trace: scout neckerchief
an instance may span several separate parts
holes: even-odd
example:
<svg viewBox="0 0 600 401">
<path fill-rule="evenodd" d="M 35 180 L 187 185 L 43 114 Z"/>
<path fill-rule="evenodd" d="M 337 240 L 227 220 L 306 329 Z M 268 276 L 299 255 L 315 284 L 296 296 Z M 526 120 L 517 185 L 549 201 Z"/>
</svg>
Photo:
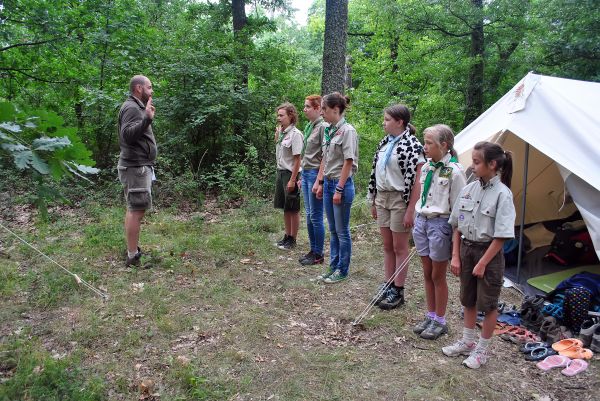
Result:
<svg viewBox="0 0 600 401">
<path fill-rule="evenodd" d="M 430 168 L 427 173 L 426 180 L 425 178 L 424 185 L 421 200 L 421 208 L 425 205 L 427 198 L 428 192 L 429 192 L 433 177 L 434 174 L 437 169 L 445 166 L 445 163 L 442 161 L 437 162 L 430 161 L 429 164 Z M 453 155 L 448 162 L 457 162 L 457 160 Z"/>
<path fill-rule="evenodd" d="M 322 117 L 319 117 L 314 121 L 307 124 L 304 130 L 304 141 L 303 154 L 305 150 L 307 145 L 307 141 L 313 130 L 315 125 L 316 125 L 322 121 Z"/>
<path fill-rule="evenodd" d="M 328 146 L 338 130 L 346 123 L 345 118 L 342 117 L 342 118 L 338 123 L 334 125 L 330 125 L 330 126 L 325 128 L 324 137 L 325 135 L 326 145 Z"/>
<path fill-rule="evenodd" d="M 276 143 L 280 144 L 289 131 L 293 128 L 293 124 L 290 124 L 286 129 L 281 131 L 279 135 L 278 142 Z"/>
<path fill-rule="evenodd" d="M 379 169 L 385 174 L 387 164 L 396 146 L 395 146 L 399 141 L 406 133 L 410 132 L 407 127 L 401 134 L 394 137 L 393 135 L 388 135 L 388 141 L 387 139 L 388 146 L 384 155 L 382 163 L 379 164 Z"/>
</svg>

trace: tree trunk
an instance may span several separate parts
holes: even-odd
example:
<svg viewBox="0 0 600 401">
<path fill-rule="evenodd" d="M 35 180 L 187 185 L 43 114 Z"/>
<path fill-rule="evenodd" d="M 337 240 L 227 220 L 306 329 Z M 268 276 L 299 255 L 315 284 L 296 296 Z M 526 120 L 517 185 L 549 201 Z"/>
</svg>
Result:
<svg viewBox="0 0 600 401">
<path fill-rule="evenodd" d="M 336 91 L 344 93 L 345 66 L 348 18 L 348 0 L 326 0 L 325 30 L 324 39 L 323 64 L 322 81 L 321 90 L 323 95 Z"/>
<path fill-rule="evenodd" d="M 247 126 L 248 110 L 245 100 L 247 92 L 249 71 L 248 60 L 248 55 L 250 39 L 246 30 L 248 20 L 245 11 L 245 0 L 232 0 L 231 5 L 232 9 L 234 40 L 234 52 L 240 72 L 239 78 L 235 84 L 234 91 L 240 95 L 235 98 L 239 99 L 234 103 L 233 120 L 233 125 L 234 133 L 245 137 L 245 131 Z"/>
<path fill-rule="evenodd" d="M 483 9 L 483 0 L 471 0 L 472 5 L 476 10 L 475 14 L 477 19 L 471 31 L 471 46 L 469 54 L 471 63 L 470 68 L 467 86 L 466 103 L 466 108 L 464 120 L 464 126 L 466 126 L 478 117 L 483 111 L 484 64 L 484 42 Z"/>
</svg>

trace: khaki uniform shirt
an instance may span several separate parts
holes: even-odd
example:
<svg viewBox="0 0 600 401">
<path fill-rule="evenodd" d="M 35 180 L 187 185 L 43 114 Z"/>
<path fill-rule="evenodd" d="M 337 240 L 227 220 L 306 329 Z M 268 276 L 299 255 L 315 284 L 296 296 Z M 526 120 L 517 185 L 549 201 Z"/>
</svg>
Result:
<svg viewBox="0 0 600 401">
<path fill-rule="evenodd" d="M 421 195 L 418 200 L 415 208 L 416 212 L 426 217 L 449 216 L 456 201 L 461 191 L 466 185 L 466 177 L 462 166 L 458 163 L 454 162 L 450 162 L 451 154 L 447 153 L 442 160 L 444 166 L 434 171 L 431 184 L 424 206 L 421 200 L 424 188 L 424 182 L 429 171 L 435 168 L 428 163 L 423 166 L 420 177 L 421 189 Z"/>
<path fill-rule="evenodd" d="M 310 135 L 307 139 L 304 151 L 304 156 L 302 160 L 302 169 L 319 169 L 323 154 L 322 146 L 324 135 L 324 130 L 328 125 L 321 117 L 316 120 Z"/>
<path fill-rule="evenodd" d="M 323 142 L 325 162 L 324 171 L 324 176 L 330 179 L 339 179 L 341 175 L 341 171 L 345 160 L 349 159 L 353 159 L 352 167 L 349 178 L 357 171 L 358 165 L 358 135 L 354 127 L 343 120 L 337 123 L 338 129 L 328 146 L 324 137 Z"/>
<path fill-rule="evenodd" d="M 496 238 L 514 238 L 514 227 L 516 215 L 512 192 L 500 181 L 500 177 L 497 175 L 484 185 L 478 180 L 467 185 L 461 192 L 452 210 L 449 220 L 450 225 L 457 228 L 467 240 L 481 242 L 488 242 Z"/>
<path fill-rule="evenodd" d="M 303 135 L 294 125 L 290 125 L 281 133 L 284 137 L 281 141 L 276 144 L 276 151 L 277 169 L 292 171 L 294 164 L 294 156 L 301 154 L 304 144 Z"/>
<path fill-rule="evenodd" d="M 405 178 L 401 171 L 400 165 L 397 160 L 398 156 L 394 149 L 385 169 L 381 166 L 384 162 L 384 156 L 387 150 L 388 146 L 397 146 L 389 142 L 379 150 L 377 164 L 375 170 L 377 191 L 394 191 L 403 192 L 405 189 Z M 421 153 L 418 158 L 417 165 L 427 162 Z"/>
</svg>

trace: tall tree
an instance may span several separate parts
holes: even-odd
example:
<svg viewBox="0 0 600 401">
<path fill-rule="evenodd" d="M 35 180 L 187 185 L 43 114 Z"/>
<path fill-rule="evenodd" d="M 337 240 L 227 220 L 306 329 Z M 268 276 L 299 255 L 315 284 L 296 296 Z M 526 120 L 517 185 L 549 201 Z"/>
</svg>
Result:
<svg viewBox="0 0 600 401">
<path fill-rule="evenodd" d="M 463 126 L 466 126 L 480 115 L 483 111 L 484 64 L 484 37 L 483 4 L 483 0 L 471 0 L 474 12 L 473 15 L 473 20 L 470 26 L 470 52 L 469 50 L 470 63 L 466 94 L 466 109 Z"/>
<path fill-rule="evenodd" d="M 323 66 L 321 90 L 324 95 L 335 91 L 344 92 L 346 53 L 348 18 L 348 0 L 326 0 L 325 26 L 323 58 Z"/>
</svg>

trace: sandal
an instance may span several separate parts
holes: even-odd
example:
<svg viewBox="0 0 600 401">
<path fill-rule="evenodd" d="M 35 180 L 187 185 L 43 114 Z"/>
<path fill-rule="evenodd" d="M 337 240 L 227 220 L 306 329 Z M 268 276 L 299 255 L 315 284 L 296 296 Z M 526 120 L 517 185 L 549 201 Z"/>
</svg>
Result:
<svg viewBox="0 0 600 401">
<path fill-rule="evenodd" d="M 590 359 L 593 357 L 593 353 L 590 349 L 584 348 L 580 346 L 573 346 L 571 347 L 559 352 L 560 355 L 566 356 L 572 359 Z"/>
<path fill-rule="evenodd" d="M 527 331 L 523 328 L 518 326 L 513 326 L 504 332 L 504 333 L 500 334 L 500 338 L 506 341 L 512 341 L 511 337 L 517 334 L 523 335 Z"/>
<path fill-rule="evenodd" d="M 580 359 L 575 359 L 571 361 L 570 361 L 566 368 L 561 371 L 561 373 L 567 376 L 573 376 L 587 369 L 588 365 L 589 364 L 585 361 Z"/>
<path fill-rule="evenodd" d="M 542 370 L 547 371 L 553 368 L 560 367 L 566 367 L 571 361 L 571 359 L 565 356 L 559 355 L 553 355 L 547 357 L 542 361 L 537 363 L 536 366 Z"/>
<path fill-rule="evenodd" d="M 496 326 L 493 332 L 493 335 L 500 335 L 505 333 L 514 328 L 515 326 L 503 323 L 496 323 Z"/>
<path fill-rule="evenodd" d="M 539 295 L 534 295 L 536 296 L 526 296 L 524 299 L 520 309 L 521 309 L 522 312 L 528 309 L 531 309 L 538 310 L 543 306 L 545 299 L 545 298 Z"/>
<path fill-rule="evenodd" d="M 550 317 L 545 317 L 540 327 L 539 332 L 540 336 L 543 341 L 547 341 L 548 331 L 549 333 L 554 326 L 559 327 L 556 318 L 549 316 Z"/>
<path fill-rule="evenodd" d="M 534 349 L 529 353 L 525 355 L 525 360 L 532 361 L 539 361 L 548 357 L 549 356 L 554 355 L 558 355 L 556 354 L 558 353 L 551 348 L 543 347 L 539 347 Z"/>
<path fill-rule="evenodd" d="M 545 342 L 528 342 L 524 344 L 519 348 L 520 352 L 525 353 L 529 353 L 534 349 L 542 347 L 543 348 L 551 348 L 551 344 L 549 344 Z"/>
<path fill-rule="evenodd" d="M 577 347 L 581 348 L 583 344 L 581 340 L 573 338 L 569 338 L 558 341 L 552 344 L 552 347 L 555 351 L 560 352 L 568 349 L 572 347 Z"/>
</svg>

